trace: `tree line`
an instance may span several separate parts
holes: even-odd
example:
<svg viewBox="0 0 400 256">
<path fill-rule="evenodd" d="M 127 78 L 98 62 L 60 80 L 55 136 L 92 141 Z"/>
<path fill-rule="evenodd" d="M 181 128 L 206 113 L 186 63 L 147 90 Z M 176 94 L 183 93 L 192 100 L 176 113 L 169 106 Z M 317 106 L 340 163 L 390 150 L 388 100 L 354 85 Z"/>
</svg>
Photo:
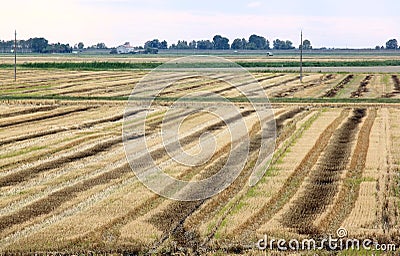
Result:
<svg viewBox="0 0 400 256">
<path fill-rule="evenodd" d="M 386 42 L 386 49 L 390 49 L 392 50 L 399 49 L 398 41 L 395 39 L 391 39 Z M 376 46 L 375 49 L 385 49 L 385 47 L 383 46 Z"/>
<path fill-rule="evenodd" d="M 285 50 L 296 49 L 290 40 L 285 40 L 275 39 L 272 43 L 264 37 L 254 34 L 247 39 L 243 38 L 235 38 L 231 44 L 229 39 L 220 35 L 214 36 L 212 40 L 200 40 L 198 41 L 194 40 L 190 41 L 180 40 L 176 43 L 174 43 L 169 46 L 166 40 L 161 41 L 158 39 L 154 39 L 146 42 L 143 46 L 138 47 L 141 49 L 147 49 L 151 48 L 156 49 L 188 49 L 211 50 L 226 50 L 230 49 L 235 50 Z M 400 49 L 396 39 L 391 39 L 386 42 L 386 46 L 376 46 L 375 49 L 386 49 L 391 50 Z M 309 50 L 313 49 L 310 39 L 305 39 L 302 44 L 303 50 Z M 320 49 L 326 49 L 324 46 Z M 298 49 L 300 49 L 299 45 Z"/>
<path fill-rule="evenodd" d="M 17 51 L 20 52 L 45 53 L 68 53 L 72 52 L 72 47 L 68 44 L 57 43 L 49 44 L 45 38 L 31 38 L 27 40 L 17 40 Z M 13 51 L 15 42 L 14 40 L 6 41 L 0 41 L 0 49 L 3 53 L 5 52 L 9 52 Z"/>
<path fill-rule="evenodd" d="M 17 51 L 23 53 L 70 53 L 74 50 L 83 50 L 85 45 L 81 42 L 73 46 L 73 47 L 68 44 L 59 43 L 53 43 L 49 44 L 48 40 L 42 37 L 34 37 L 36 38 L 31 38 L 27 40 L 17 40 Z M 0 40 L 0 52 L 5 53 L 13 52 L 14 48 L 15 41 L 13 40 L 3 41 L 5 40 Z M 104 43 L 100 43 L 86 48 L 88 49 L 108 49 Z"/>
<path fill-rule="evenodd" d="M 247 39 L 243 38 L 235 38 L 231 44 L 229 39 L 220 35 L 215 35 L 212 40 L 194 40 L 190 41 L 180 40 L 176 43 L 169 45 L 167 41 L 163 40 L 155 39 L 147 41 L 144 45 L 136 48 L 143 49 L 188 49 L 211 50 L 226 50 L 230 49 L 235 50 L 268 50 L 272 49 L 277 50 L 286 50 L 295 49 L 292 42 L 289 40 L 285 40 L 275 39 L 272 43 L 264 37 L 254 34 Z M 108 49 L 104 43 L 99 43 L 85 48 L 84 42 L 80 42 L 71 47 L 69 44 L 57 43 L 49 44 L 48 40 L 42 37 L 37 37 L 26 40 L 17 40 L 17 51 L 24 53 L 70 53 L 75 50 L 80 51 L 84 49 Z M 0 52 L 6 53 L 12 52 L 14 48 L 14 40 L 5 41 L 0 39 Z M 375 49 L 388 49 L 390 50 L 399 49 L 398 41 L 395 39 L 391 39 L 387 41 L 385 46 L 376 46 Z M 311 41 L 307 39 L 303 41 L 303 49 L 308 50 L 312 49 Z"/>
<path fill-rule="evenodd" d="M 174 43 L 169 46 L 165 40 L 161 41 L 159 39 L 155 39 L 148 41 L 143 45 L 145 49 L 149 48 L 162 49 L 182 49 L 217 50 L 226 50 L 230 49 L 237 50 L 271 50 L 269 49 L 284 50 L 295 49 L 292 42 L 289 40 L 283 40 L 277 39 L 272 42 L 272 49 L 269 41 L 265 37 L 253 34 L 248 39 L 242 38 L 238 38 L 234 40 L 231 44 L 229 39 L 220 35 L 215 35 L 212 40 L 191 40 L 193 41 L 180 40 L 176 43 Z M 304 49 L 310 49 L 312 48 L 310 40 L 305 40 Z"/>
</svg>

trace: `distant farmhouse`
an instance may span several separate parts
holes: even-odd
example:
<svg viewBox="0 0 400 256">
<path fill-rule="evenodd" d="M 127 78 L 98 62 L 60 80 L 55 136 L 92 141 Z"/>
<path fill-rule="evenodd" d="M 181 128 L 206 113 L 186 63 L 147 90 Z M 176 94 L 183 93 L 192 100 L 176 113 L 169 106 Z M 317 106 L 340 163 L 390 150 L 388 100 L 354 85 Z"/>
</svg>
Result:
<svg viewBox="0 0 400 256">
<path fill-rule="evenodd" d="M 131 46 L 129 42 L 127 42 L 123 45 L 121 45 L 116 48 L 114 53 L 121 54 L 146 54 L 150 53 L 154 54 L 158 53 L 158 49 L 139 49 Z"/>
<path fill-rule="evenodd" d="M 124 54 L 135 53 L 137 51 L 134 47 L 130 46 L 130 44 L 131 43 L 127 42 L 123 45 L 121 45 L 116 48 L 117 53 L 120 54 Z"/>
</svg>

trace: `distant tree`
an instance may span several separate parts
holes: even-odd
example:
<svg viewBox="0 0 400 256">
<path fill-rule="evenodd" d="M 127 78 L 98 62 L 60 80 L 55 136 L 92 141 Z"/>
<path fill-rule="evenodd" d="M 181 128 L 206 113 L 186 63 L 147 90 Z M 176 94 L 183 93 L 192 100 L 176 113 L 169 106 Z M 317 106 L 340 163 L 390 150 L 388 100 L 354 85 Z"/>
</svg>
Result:
<svg viewBox="0 0 400 256">
<path fill-rule="evenodd" d="M 104 44 L 106 43 L 97 43 L 96 48 L 99 49 L 107 49 L 106 45 Z"/>
<path fill-rule="evenodd" d="M 7 53 L 5 52 L 9 52 L 13 49 L 14 45 L 14 42 L 12 41 L 1 41 L 0 44 L 0 46 L 2 50 L 2 52 Z"/>
<path fill-rule="evenodd" d="M 242 38 L 242 41 L 243 49 L 245 49 L 247 44 L 248 44 L 248 41 L 244 38 Z"/>
<path fill-rule="evenodd" d="M 67 53 L 71 53 L 73 49 L 69 44 L 65 44 L 64 47 L 65 52 Z"/>
<path fill-rule="evenodd" d="M 380 50 L 381 48 L 381 46 L 377 45 L 375 48 L 375 50 Z"/>
<path fill-rule="evenodd" d="M 56 44 L 51 44 L 46 47 L 47 48 L 42 51 L 45 53 L 71 53 L 73 48 L 68 44 L 54 43 Z"/>
<path fill-rule="evenodd" d="M 151 48 L 152 46 L 152 41 L 146 41 L 144 45 L 144 48 Z"/>
<path fill-rule="evenodd" d="M 273 41 L 273 48 L 277 50 L 283 49 L 285 46 L 285 42 L 280 40 L 281 39 L 277 39 Z"/>
<path fill-rule="evenodd" d="M 284 42 L 279 39 L 277 39 L 273 41 L 273 49 L 279 50 L 280 48 L 281 50 L 284 44 Z"/>
<path fill-rule="evenodd" d="M 221 36 L 222 35 L 217 35 L 213 37 L 213 41 L 214 47 L 215 49 L 222 50 L 229 49 L 230 47 L 229 43 L 229 39 Z"/>
<path fill-rule="evenodd" d="M 386 42 L 386 49 L 397 49 L 398 47 L 398 43 L 396 39 L 392 39 Z"/>
<path fill-rule="evenodd" d="M 161 43 L 159 39 L 148 40 L 144 45 L 144 49 L 166 49 L 168 48 L 168 44 L 164 39 Z"/>
<path fill-rule="evenodd" d="M 284 41 L 277 39 L 273 41 L 273 48 L 277 50 L 283 50 L 294 49 L 293 44 L 292 42 L 288 40 Z"/>
<path fill-rule="evenodd" d="M 238 38 L 234 40 L 231 45 L 231 49 L 237 50 L 241 49 L 239 50 L 245 49 L 245 47 L 247 43 L 248 42 L 244 39 L 240 39 Z"/>
<path fill-rule="evenodd" d="M 245 49 L 250 50 L 257 50 L 258 49 L 256 44 L 253 42 L 248 42 L 245 47 Z"/>
<path fill-rule="evenodd" d="M 176 43 L 176 48 L 179 49 L 189 49 L 189 45 L 188 45 L 187 41 L 183 40 L 178 40 L 177 45 Z"/>
<path fill-rule="evenodd" d="M 189 48 L 192 49 L 196 49 L 197 45 L 197 42 L 194 40 L 189 43 Z"/>
<path fill-rule="evenodd" d="M 288 49 L 293 49 L 296 47 L 293 47 L 293 43 L 289 40 L 286 40 L 285 44 L 285 48 Z"/>
<path fill-rule="evenodd" d="M 159 40 L 158 39 L 154 39 L 150 41 L 148 41 L 144 44 L 144 48 L 146 49 L 150 48 L 159 49 L 161 46 L 161 44 Z"/>
<path fill-rule="evenodd" d="M 84 43 L 83 42 L 79 42 L 78 45 L 78 49 L 83 49 L 84 47 Z"/>
<path fill-rule="evenodd" d="M 23 53 L 27 52 L 31 52 L 32 51 L 31 46 L 29 40 L 19 40 L 17 43 L 18 52 L 19 51 Z M 0 43 L 1 44 L 1 40 Z M 0 47 L 1 49 L 1 46 Z"/>
<path fill-rule="evenodd" d="M 312 46 L 310 40 L 307 39 L 303 41 L 303 50 L 311 50 L 312 48 Z"/>
<path fill-rule="evenodd" d="M 262 50 L 263 49 L 270 49 L 269 42 L 264 37 L 253 34 L 249 38 L 249 44 L 253 42 L 256 47 L 256 49 Z"/>
<path fill-rule="evenodd" d="M 164 40 L 161 42 L 160 49 L 167 49 L 168 48 L 168 44 L 167 41 Z"/>
<path fill-rule="evenodd" d="M 213 44 L 210 40 L 199 40 L 201 41 L 197 41 L 197 49 L 204 50 L 206 50 L 213 49 L 214 45 Z"/>
<path fill-rule="evenodd" d="M 44 38 L 32 38 L 28 40 L 28 44 L 30 44 L 30 48 L 32 49 L 32 52 L 39 53 L 44 53 L 46 48 L 48 47 L 48 40 L 47 40 Z"/>
</svg>

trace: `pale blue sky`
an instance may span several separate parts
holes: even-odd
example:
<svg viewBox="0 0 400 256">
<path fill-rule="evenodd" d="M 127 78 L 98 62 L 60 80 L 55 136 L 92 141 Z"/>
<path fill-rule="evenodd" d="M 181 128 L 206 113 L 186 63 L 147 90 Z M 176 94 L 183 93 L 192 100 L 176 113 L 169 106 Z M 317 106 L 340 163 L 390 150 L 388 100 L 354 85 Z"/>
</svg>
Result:
<svg viewBox="0 0 400 256">
<path fill-rule="evenodd" d="M 0 17 L 0 39 L 11 39 L 15 27 L 21 38 L 40 36 L 46 37 L 50 42 L 67 42 L 73 44 L 83 41 L 87 45 L 104 42 L 109 46 L 116 46 L 130 40 L 132 45 L 141 45 L 147 40 L 155 38 L 167 40 L 169 44 L 174 43 L 179 39 L 189 40 L 210 39 L 217 33 L 227 37 L 232 41 L 239 36 L 247 38 L 254 33 L 264 36 L 271 41 L 277 38 L 293 40 L 295 46 L 299 44 L 299 30 L 303 29 L 306 38 L 310 39 L 314 46 L 363 48 L 384 44 L 388 39 L 395 38 L 400 40 L 400 2 L 395 0 L 365 1 L 334 0 L 323 1 L 309 0 L 295 1 L 291 0 L 281 1 L 248 0 L 238 1 L 198 0 L 194 1 L 174 0 L 154 0 L 150 1 L 124 0 L 37 0 L 33 1 L 23 0 L 13 0 L 2 4 L 2 13 Z"/>
</svg>

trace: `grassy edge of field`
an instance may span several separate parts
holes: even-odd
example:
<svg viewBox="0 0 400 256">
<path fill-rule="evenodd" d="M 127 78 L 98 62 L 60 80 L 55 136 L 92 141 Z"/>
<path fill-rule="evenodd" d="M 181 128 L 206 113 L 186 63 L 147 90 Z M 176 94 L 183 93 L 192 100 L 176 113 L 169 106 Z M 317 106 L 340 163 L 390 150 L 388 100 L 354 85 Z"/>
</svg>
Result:
<svg viewBox="0 0 400 256">
<path fill-rule="evenodd" d="M 145 62 L 121 62 L 99 61 L 69 62 L 26 62 L 17 64 L 17 68 L 44 69 L 56 69 L 79 70 L 116 70 L 139 69 L 153 69 L 162 66 L 166 68 L 233 68 L 239 65 L 244 68 L 277 68 L 300 67 L 299 61 L 288 60 L 286 61 L 269 62 L 271 61 L 253 62 L 240 61 L 234 62 L 225 62 L 211 63 L 205 62 L 195 63 Z M 303 61 L 303 67 L 351 67 L 392 66 L 400 66 L 400 60 L 361 60 L 350 61 L 346 60 L 340 61 Z M 0 68 L 10 68 L 14 67 L 13 64 L 3 63 L 0 64 Z"/>
</svg>

